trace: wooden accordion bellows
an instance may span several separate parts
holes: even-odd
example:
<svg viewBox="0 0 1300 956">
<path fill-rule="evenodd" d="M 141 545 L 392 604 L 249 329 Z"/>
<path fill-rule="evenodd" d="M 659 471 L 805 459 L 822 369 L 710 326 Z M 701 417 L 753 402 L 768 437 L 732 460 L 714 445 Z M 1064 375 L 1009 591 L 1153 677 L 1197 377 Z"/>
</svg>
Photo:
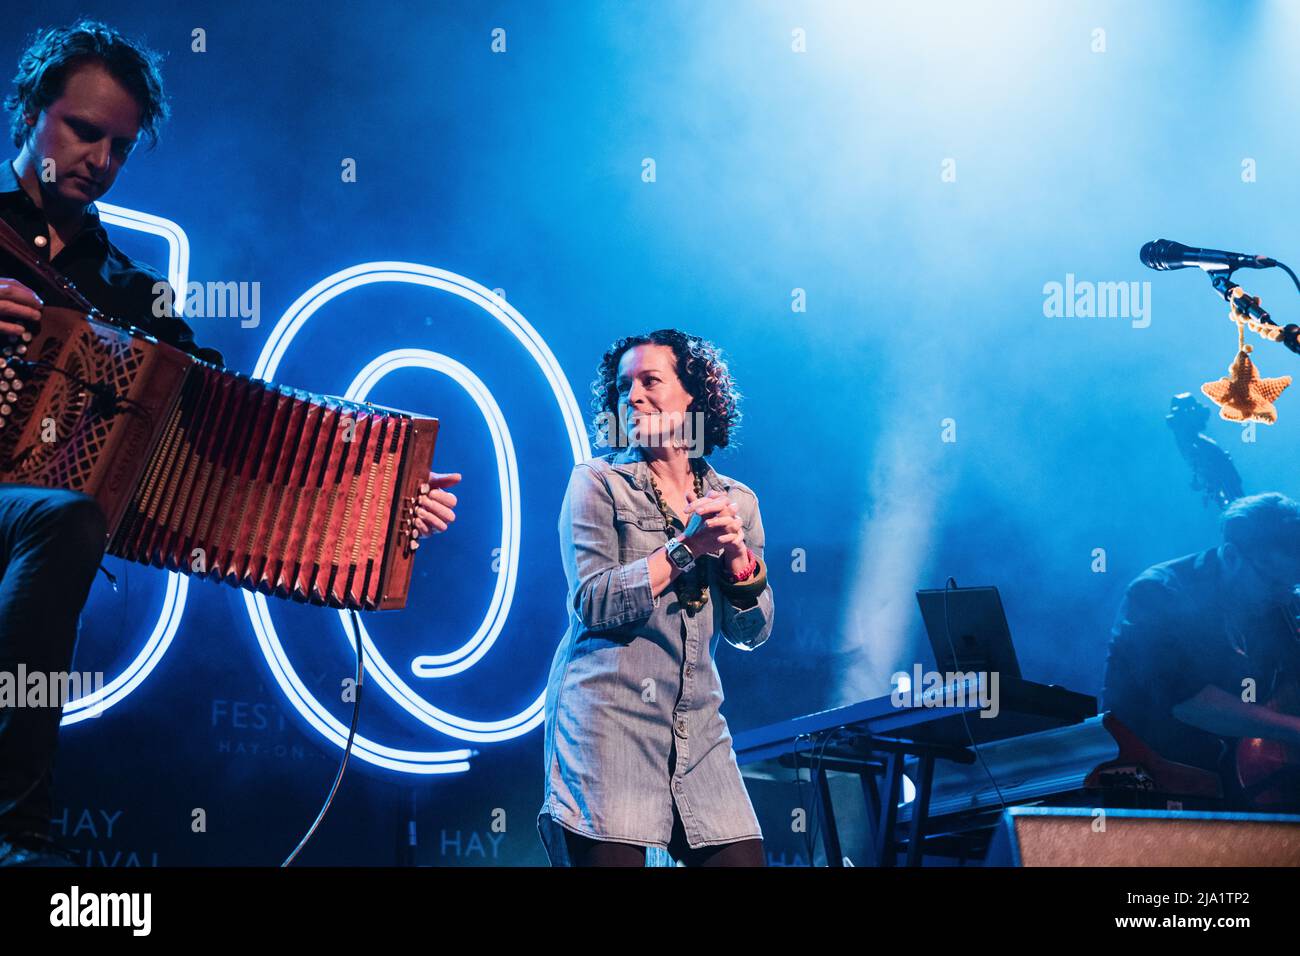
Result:
<svg viewBox="0 0 1300 956">
<path fill-rule="evenodd" d="M 428 479 L 438 427 L 436 419 L 278 386 L 210 365 L 140 332 L 97 321 L 76 310 L 45 307 L 39 331 L 11 339 L 0 355 L 0 481 L 74 490 L 95 497 L 109 522 L 108 554 L 307 603 L 360 610 L 396 609 L 405 606 L 414 557 L 412 513 L 420 484 Z"/>
</svg>

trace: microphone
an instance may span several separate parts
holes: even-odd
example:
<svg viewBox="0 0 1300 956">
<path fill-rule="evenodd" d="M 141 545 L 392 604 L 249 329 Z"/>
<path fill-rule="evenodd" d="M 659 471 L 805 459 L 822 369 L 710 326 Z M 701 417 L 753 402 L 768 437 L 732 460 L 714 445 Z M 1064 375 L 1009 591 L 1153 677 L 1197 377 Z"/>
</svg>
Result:
<svg viewBox="0 0 1300 956">
<path fill-rule="evenodd" d="M 1172 270 L 1190 267 L 1198 267 L 1208 271 L 1213 271 L 1246 268 L 1269 268 L 1277 265 L 1276 260 L 1265 256 L 1191 247 L 1167 239 L 1159 239 L 1147 243 L 1140 249 L 1140 258 L 1143 264 L 1155 270 Z"/>
</svg>

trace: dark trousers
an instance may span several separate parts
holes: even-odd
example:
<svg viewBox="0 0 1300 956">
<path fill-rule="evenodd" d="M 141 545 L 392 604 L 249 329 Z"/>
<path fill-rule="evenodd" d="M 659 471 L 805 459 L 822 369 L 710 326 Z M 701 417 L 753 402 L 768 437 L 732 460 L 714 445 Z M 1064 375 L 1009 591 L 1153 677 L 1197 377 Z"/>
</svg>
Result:
<svg viewBox="0 0 1300 956">
<path fill-rule="evenodd" d="M 674 804 L 674 820 L 668 851 L 672 857 L 690 867 L 758 867 L 767 866 L 763 840 L 756 838 L 694 849 L 689 847 L 681 819 Z M 571 862 L 574 867 L 644 867 L 646 863 L 646 848 L 642 846 L 592 839 L 565 829 L 564 834 Z"/>
<path fill-rule="evenodd" d="M 27 673 L 60 674 L 71 670 L 80 616 L 106 544 L 106 520 L 94 499 L 76 492 L 8 484 L 0 486 L 0 670 L 16 683 L 20 663 Z M 49 833 L 51 812 L 52 770 L 63 704 L 56 700 L 50 707 L 0 706 L 0 834 L 26 832 Z"/>
</svg>

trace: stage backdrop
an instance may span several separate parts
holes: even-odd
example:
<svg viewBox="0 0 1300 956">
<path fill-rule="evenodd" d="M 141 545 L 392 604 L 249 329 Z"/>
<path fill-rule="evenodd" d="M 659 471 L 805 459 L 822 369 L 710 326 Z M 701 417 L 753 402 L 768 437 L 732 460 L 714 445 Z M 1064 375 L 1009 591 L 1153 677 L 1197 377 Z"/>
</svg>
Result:
<svg viewBox="0 0 1300 956">
<path fill-rule="evenodd" d="M 222 349 L 231 367 L 318 392 L 345 393 L 373 361 L 390 362 L 368 397 L 441 419 L 435 469 L 464 473 L 456 524 L 421 548 L 408 609 L 364 617 L 370 664 L 357 752 L 337 802 L 304 863 L 542 864 L 534 823 L 542 788 L 541 704 L 548 665 L 566 621 L 556 519 L 571 465 L 588 456 L 589 387 L 603 349 L 622 335 L 675 325 L 719 344 L 745 397 L 739 442 L 711 460 L 760 496 L 777 617 L 771 640 L 754 654 L 718 649 L 733 731 L 889 692 L 891 673 L 931 663 L 913 591 L 955 580 L 1000 587 L 1027 678 L 1098 693 L 1110 621 L 1125 583 L 1147 566 L 1215 543 L 1214 515 L 1199 501 L 1163 419 L 1171 397 L 1226 373 L 1236 334 L 1201 274 L 1148 272 L 1136 251 L 1154 237 L 1297 259 L 1296 125 L 1275 94 L 1297 86 L 1300 13 L 1290 4 L 674 2 L 149 4 L 54 1 L 10 12 L 0 55 L 11 66 L 34 28 L 95 15 L 161 49 L 174 114 L 157 149 L 134 155 L 107 201 L 115 242 L 198 289 L 188 305 L 199 342 Z M 111 681 L 96 717 L 86 701 L 68 711 L 57 769 L 58 832 L 92 864 L 271 864 L 280 861 L 315 815 L 335 770 L 350 709 L 340 690 L 353 665 L 349 634 L 337 612 L 270 601 L 109 559 L 85 613 L 76 666 Z M 1248 489 L 1295 492 L 1300 394 L 1284 395 L 1277 426 L 1242 429 L 1211 418 L 1209 433 L 1231 451 Z M 790 824 L 807 794 L 792 784 L 754 791 L 774 864 L 807 861 L 806 841 Z M 1286 276 L 1258 273 L 1247 286 L 1286 321 L 1300 312 Z M 1263 374 L 1292 373 L 1297 357 L 1264 343 L 1255 354 Z"/>
</svg>

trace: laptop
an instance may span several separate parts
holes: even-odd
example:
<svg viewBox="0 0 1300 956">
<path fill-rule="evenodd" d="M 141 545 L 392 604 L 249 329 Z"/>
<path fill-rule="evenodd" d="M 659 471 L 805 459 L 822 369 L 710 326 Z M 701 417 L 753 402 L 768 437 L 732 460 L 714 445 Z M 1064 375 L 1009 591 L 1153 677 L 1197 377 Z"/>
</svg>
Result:
<svg viewBox="0 0 1300 956">
<path fill-rule="evenodd" d="M 997 587 L 967 587 L 959 588 L 917 590 L 916 595 L 939 672 L 997 672 L 1001 679 L 1020 679 L 1021 671 Z"/>
</svg>

